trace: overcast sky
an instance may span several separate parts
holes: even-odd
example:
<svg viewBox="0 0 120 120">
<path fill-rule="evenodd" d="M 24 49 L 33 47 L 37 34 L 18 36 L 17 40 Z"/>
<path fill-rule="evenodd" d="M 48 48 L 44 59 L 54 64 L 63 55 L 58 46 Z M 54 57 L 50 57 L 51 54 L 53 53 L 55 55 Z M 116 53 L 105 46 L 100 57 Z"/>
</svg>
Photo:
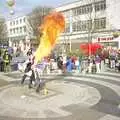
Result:
<svg viewBox="0 0 120 120">
<path fill-rule="evenodd" d="M 25 14 L 30 12 L 33 8 L 39 5 L 43 5 L 48 6 L 56 7 L 66 3 L 69 3 L 77 0 L 15 0 L 16 2 L 14 7 L 13 8 L 15 12 L 16 13 L 12 16 L 8 13 L 10 13 L 10 9 L 7 5 L 6 0 L 0 0 L 0 17 L 1 15 L 6 16 L 4 17 L 8 19 L 17 16 L 15 17 L 20 16 L 21 16 Z"/>
</svg>

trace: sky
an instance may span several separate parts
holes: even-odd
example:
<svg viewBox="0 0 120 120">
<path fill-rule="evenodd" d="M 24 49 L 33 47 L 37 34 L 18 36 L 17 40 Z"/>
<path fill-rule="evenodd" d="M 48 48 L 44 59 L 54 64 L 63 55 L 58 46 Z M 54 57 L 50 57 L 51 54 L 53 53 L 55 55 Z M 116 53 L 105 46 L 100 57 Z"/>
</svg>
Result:
<svg viewBox="0 0 120 120">
<path fill-rule="evenodd" d="M 39 5 L 48 6 L 57 7 L 63 4 L 69 3 L 77 0 L 15 0 L 15 6 L 14 4 L 13 8 L 15 12 L 15 13 L 14 15 L 10 15 L 10 13 L 11 9 L 8 7 L 6 1 L 8 0 L 0 0 L 0 16 L 3 16 L 7 19 L 9 19 L 13 17 L 16 17 L 24 15 L 30 12 L 31 10 L 32 12 L 32 9 Z"/>
</svg>

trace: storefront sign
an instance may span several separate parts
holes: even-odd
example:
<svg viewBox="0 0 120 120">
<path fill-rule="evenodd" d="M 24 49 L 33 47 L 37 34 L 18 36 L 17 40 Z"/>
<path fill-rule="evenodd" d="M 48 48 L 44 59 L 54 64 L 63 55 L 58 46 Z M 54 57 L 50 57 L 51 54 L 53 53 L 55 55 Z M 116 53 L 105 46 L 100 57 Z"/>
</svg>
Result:
<svg viewBox="0 0 120 120">
<path fill-rule="evenodd" d="M 108 42 L 113 40 L 113 37 L 100 37 L 96 39 L 98 40 L 96 41 L 101 42 Z"/>
</svg>

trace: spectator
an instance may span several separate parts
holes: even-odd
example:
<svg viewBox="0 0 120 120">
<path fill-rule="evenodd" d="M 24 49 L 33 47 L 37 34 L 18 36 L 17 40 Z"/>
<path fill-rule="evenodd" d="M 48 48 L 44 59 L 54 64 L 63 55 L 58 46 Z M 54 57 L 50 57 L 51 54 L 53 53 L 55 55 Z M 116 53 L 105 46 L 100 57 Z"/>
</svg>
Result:
<svg viewBox="0 0 120 120">
<path fill-rule="evenodd" d="M 7 49 L 4 53 L 3 57 L 4 65 L 4 72 L 6 72 L 10 71 L 10 61 L 12 60 L 12 56 L 9 54 L 8 53 Z"/>
</svg>

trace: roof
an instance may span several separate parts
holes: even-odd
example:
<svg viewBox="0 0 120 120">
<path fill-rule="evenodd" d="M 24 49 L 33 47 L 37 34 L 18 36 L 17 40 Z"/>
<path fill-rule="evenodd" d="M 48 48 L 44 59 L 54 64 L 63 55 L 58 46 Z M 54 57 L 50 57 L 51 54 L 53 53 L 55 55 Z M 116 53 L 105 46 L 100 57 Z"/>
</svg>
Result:
<svg viewBox="0 0 120 120">
<path fill-rule="evenodd" d="M 55 9 L 59 7 L 62 7 L 68 5 L 73 4 L 77 2 L 80 2 L 82 0 L 78 0 L 70 2 L 69 2 L 62 4 L 55 8 Z"/>
</svg>

